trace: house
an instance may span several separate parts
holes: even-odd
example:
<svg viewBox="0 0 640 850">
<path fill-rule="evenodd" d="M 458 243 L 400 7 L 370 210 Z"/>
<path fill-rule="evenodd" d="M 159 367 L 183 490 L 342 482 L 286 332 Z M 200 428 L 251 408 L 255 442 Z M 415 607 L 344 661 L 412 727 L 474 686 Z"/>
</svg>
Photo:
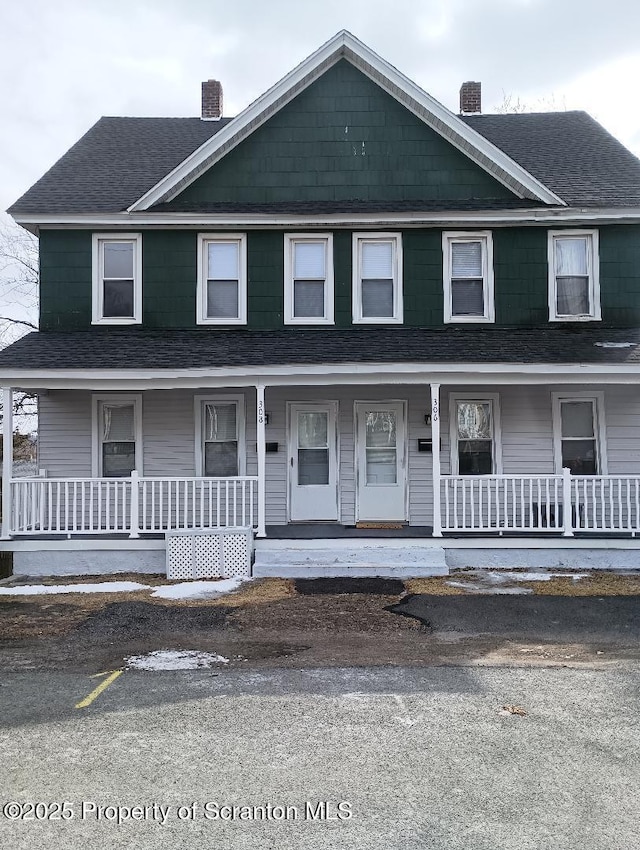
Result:
<svg viewBox="0 0 640 850">
<path fill-rule="evenodd" d="M 188 562 L 195 536 L 211 557 L 232 557 L 236 530 L 246 530 L 256 550 L 255 574 L 431 572 L 462 564 L 638 564 L 640 512 L 640 162 L 584 112 L 482 115 L 479 83 L 463 84 L 460 115 L 453 114 L 349 33 L 342 30 L 234 119 L 222 115 L 222 88 L 216 80 L 203 83 L 203 118 L 103 118 L 9 210 L 16 222 L 40 236 L 40 328 L 0 353 L 5 412 L 16 389 L 39 394 L 39 476 L 14 480 L 9 457 L 4 459 L 2 543 L 23 571 L 157 567 L 164 564 L 166 541 L 184 536 Z"/>
</svg>

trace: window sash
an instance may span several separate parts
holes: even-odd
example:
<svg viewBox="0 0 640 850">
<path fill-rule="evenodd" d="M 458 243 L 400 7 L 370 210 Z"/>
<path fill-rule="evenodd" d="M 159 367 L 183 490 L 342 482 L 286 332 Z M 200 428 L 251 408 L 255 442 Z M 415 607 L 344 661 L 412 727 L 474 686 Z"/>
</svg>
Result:
<svg viewBox="0 0 640 850">
<path fill-rule="evenodd" d="M 202 457 L 203 474 L 206 477 L 237 477 L 240 473 L 240 459 L 239 455 L 240 435 L 239 404 L 236 400 L 223 401 L 202 401 L 201 410 Z"/>
<path fill-rule="evenodd" d="M 218 234 L 199 234 L 197 324 L 246 324 L 246 237 L 242 234 L 216 235 Z"/>
<path fill-rule="evenodd" d="M 550 232 L 548 257 L 549 267 L 549 293 L 550 319 L 577 320 L 600 319 L 597 247 L 598 241 L 597 231 L 587 232 L 576 232 L 568 231 Z"/>
<path fill-rule="evenodd" d="M 125 324 L 137 323 L 141 321 L 141 238 L 140 234 L 112 235 L 94 234 L 93 239 L 93 319 L 94 323 Z"/>
<path fill-rule="evenodd" d="M 459 475 L 481 475 L 494 474 L 496 470 L 496 449 L 493 399 L 455 399 L 453 409 L 455 420 L 454 428 L 455 450 Z"/>
<path fill-rule="evenodd" d="M 572 475 L 598 475 L 600 465 L 599 458 L 595 399 L 574 399 L 561 399 L 559 404 L 560 418 L 560 435 L 562 468 L 569 468 Z M 577 407 L 590 410 L 589 423 L 585 421 L 580 422 L 578 417 L 570 415 L 570 409 L 574 408 L 574 414 Z"/>
<path fill-rule="evenodd" d="M 331 234 L 306 235 L 285 234 L 285 323 L 314 324 L 328 324 L 333 322 L 333 243 Z"/>
<path fill-rule="evenodd" d="M 453 231 L 443 233 L 443 262 L 444 268 L 445 322 L 472 322 L 476 321 L 485 322 L 493 321 L 494 315 L 493 297 L 492 240 L 491 233 L 462 233 Z"/>
<path fill-rule="evenodd" d="M 140 400 L 138 396 L 134 398 L 111 396 L 94 396 L 93 457 L 93 475 L 104 478 L 114 478 L 129 477 L 134 470 L 140 470 L 141 461 L 140 424 Z"/>
<path fill-rule="evenodd" d="M 354 233 L 354 269 L 353 316 L 355 322 L 385 323 L 402 321 L 401 234 L 362 235 Z"/>
</svg>

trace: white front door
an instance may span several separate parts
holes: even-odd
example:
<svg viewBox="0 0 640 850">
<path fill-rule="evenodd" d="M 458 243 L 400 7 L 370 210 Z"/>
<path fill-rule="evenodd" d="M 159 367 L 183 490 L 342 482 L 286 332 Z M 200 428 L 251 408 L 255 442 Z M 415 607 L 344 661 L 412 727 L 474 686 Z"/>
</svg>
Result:
<svg viewBox="0 0 640 850">
<path fill-rule="evenodd" d="M 357 472 L 357 519 L 361 521 L 405 521 L 407 512 L 406 504 L 405 441 L 405 406 L 403 402 L 356 402 L 356 450 Z"/>
<path fill-rule="evenodd" d="M 289 481 L 290 503 L 289 515 L 292 521 L 336 521 L 338 517 L 338 478 L 336 421 L 337 417 L 337 402 L 324 402 L 320 403 L 296 403 L 290 405 Z"/>
</svg>

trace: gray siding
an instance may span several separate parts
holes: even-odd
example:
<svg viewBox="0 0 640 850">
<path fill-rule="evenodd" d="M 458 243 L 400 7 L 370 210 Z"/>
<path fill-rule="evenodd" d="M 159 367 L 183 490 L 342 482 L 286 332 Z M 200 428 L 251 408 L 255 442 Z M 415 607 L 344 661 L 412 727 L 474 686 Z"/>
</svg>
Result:
<svg viewBox="0 0 640 850">
<path fill-rule="evenodd" d="M 409 520 L 412 525 L 430 525 L 432 513 L 432 454 L 418 452 L 417 439 L 431 435 L 423 419 L 430 406 L 428 386 L 379 386 L 266 388 L 266 409 L 268 413 L 267 441 L 279 443 L 279 452 L 267 454 L 267 521 L 270 525 L 287 523 L 287 401 L 337 400 L 339 407 L 339 468 L 342 523 L 349 524 L 355 521 L 354 404 L 356 400 L 407 400 L 408 419 Z M 503 468 L 505 474 L 551 474 L 554 470 L 551 391 L 574 391 L 575 387 L 536 387 L 516 386 L 499 389 Z M 152 476 L 191 476 L 195 474 L 195 442 L 194 395 L 225 395 L 223 391 L 206 392 L 177 390 L 143 392 L 143 440 L 144 474 Z M 39 465 L 51 477 L 91 477 L 91 393 L 78 391 L 52 391 L 40 398 Z M 640 389 L 633 387 L 590 387 L 579 388 L 585 395 L 599 389 L 604 391 L 608 470 L 612 474 L 640 474 Z M 477 398 L 497 388 L 443 388 L 441 393 L 442 473 L 450 473 L 449 399 L 452 391 Z M 255 390 L 227 390 L 228 395 L 245 395 L 247 475 L 256 475 Z"/>
</svg>

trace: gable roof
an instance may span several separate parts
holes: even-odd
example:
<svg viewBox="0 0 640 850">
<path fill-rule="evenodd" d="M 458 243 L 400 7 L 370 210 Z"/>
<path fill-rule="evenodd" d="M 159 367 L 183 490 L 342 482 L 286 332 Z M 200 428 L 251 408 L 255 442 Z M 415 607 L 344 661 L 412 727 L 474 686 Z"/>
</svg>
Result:
<svg viewBox="0 0 640 850">
<path fill-rule="evenodd" d="M 328 69 L 342 59 L 347 60 L 393 97 L 519 197 L 533 199 L 549 204 L 565 204 L 562 200 L 507 155 L 347 31 L 343 29 L 251 104 L 220 132 L 206 142 L 129 207 L 130 212 L 147 210 L 159 202 L 170 201 L 181 191 L 312 83 Z"/>
<path fill-rule="evenodd" d="M 151 192 L 159 183 L 197 156 L 203 157 L 213 142 L 237 130 L 240 117 L 208 121 L 195 118 L 134 118 L 114 117 L 101 119 L 30 189 L 7 210 L 19 221 L 24 217 L 32 221 L 39 215 L 82 215 L 122 213 Z M 630 207 L 640 204 L 640 161 L 585 112 L 454 116 L 430 98 L 443 113 L 482 140 L 554 192 L 566 205 L 580 207 Z M 386 212 L 400 209 L 399 204 L 347 201 L 337 204 L 287 205 L 238 205 L 222 204 L 192 210 L 205 213 L 288 213 L 292 214 Z M 419 201 L 404 205 L 404 209 L 418 212 L 451 209 L 451 204 Z M 499 209 L 526 208 L 541 204 L 538 199 L 499 203 Z M 149 211 L 168 212 L 176 208 L 170 201 L 156 202 Z M 498 208 L 480 201 L 474 205 L 455 204 L 456 210 Z M 407 80 L 399 72 L 384 63 L 401 80 Z M 345 44 L 361 44 L 350 35 Z M 370 55 L 383 62 L 363 45 Z"/>
</svg>

